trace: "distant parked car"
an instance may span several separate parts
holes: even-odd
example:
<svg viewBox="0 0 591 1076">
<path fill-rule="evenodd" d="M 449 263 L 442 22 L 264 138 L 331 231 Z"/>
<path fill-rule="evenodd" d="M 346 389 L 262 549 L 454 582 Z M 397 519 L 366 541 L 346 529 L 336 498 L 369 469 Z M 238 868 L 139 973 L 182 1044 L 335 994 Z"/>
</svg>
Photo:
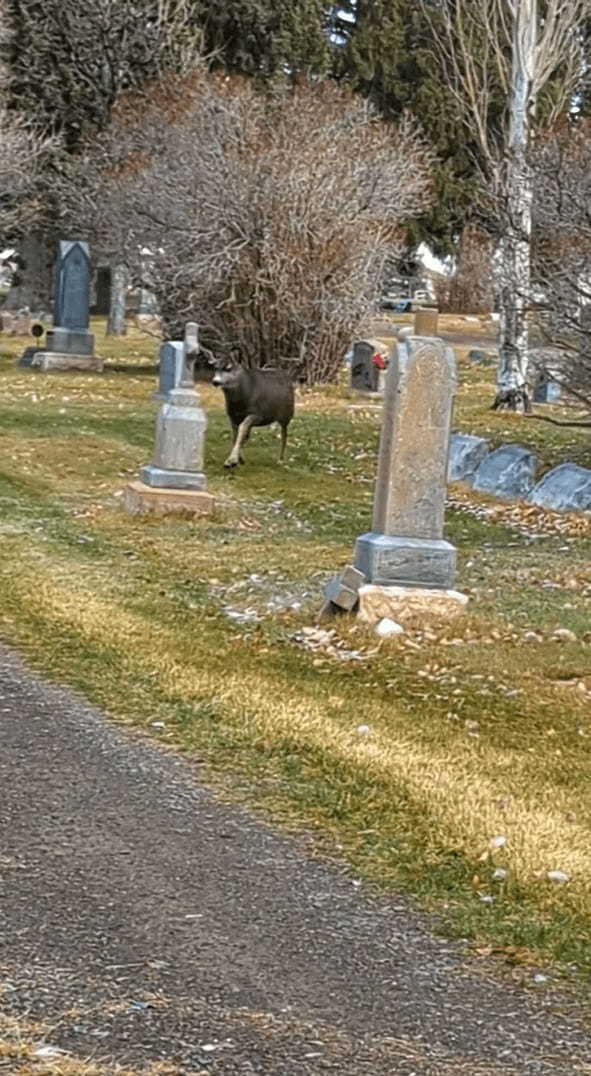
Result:
<svg viewBox="0 0 591 1076">
<path fill-rule="evenodd" d="M 406 298 L 387 296 L 383 296 L 380 303 L 381 309 L 388 310 L 392 310 L 397 313 L 403 313 L 410 312 L 412 308 L 412 304 L 410 299 Z"/>
</svg>

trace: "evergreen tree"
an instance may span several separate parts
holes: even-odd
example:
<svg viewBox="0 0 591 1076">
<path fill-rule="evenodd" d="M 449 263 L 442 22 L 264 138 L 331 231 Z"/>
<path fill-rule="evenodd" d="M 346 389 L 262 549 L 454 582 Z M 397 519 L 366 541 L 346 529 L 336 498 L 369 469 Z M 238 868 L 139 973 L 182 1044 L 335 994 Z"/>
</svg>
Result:
<svg viewBox="0 0 591 1076">
<path fill-rule="evenodd" d="M 432 32 L 413 0 L 350 0 L 334 18 L 335 39 L 339 45 L 335 61 L 335 73 L 372 101 L 386 119 L 397 120 L 405 109 L 413 114 L 437 154 L 438 162 L 434 172 L 434 199 L 431 209 L 409 225 L 408 234 L 411 247 L 426 240 L 438 254 L 445 255 L 455 251 L 458 238 L 466 225 L 473 222 L 476 212 L 476 195 L 479 185 L 479 147 L 477 141 L 469 138 L 458 122 L 456 105 L 448 86 L 441 80 L 439 67 L 433 58 Z"/>
<path fill-rule="evenodd" d="M 327 29 L 326 4 L 321 0 L 235 0 L 222 4 L 214 0 L 197 0 L 192 9 L 193 17 L 201 28 L 204 54 L 212 59 L 212 65 L 264 79 L 285 75 L 313 75 L 326 73 L 330 66 L 331 49 Z"/>
</svg>

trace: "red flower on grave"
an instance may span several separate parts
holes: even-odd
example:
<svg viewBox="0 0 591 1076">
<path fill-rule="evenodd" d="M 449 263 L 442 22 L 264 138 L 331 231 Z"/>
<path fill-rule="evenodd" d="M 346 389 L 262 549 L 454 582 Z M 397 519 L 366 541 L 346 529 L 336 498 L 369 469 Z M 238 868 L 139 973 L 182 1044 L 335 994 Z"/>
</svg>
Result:
<svg viewBox="0 0 591 1076">
<path fill-rule="evenodd" d="M 379 352 L 375 352 L 371 359 L 373 363 L 378 369 L 383 370 L 386 368 L 386 363 L 383 357 Z"/>
</svg>

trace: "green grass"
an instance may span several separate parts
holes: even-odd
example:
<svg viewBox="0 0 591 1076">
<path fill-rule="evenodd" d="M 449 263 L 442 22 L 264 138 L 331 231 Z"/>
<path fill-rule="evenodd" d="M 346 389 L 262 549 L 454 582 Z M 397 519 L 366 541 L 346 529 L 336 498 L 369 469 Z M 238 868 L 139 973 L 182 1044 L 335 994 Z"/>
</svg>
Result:
<svg viewBox="0 0 591 1076">
<path fill-rule="evenodd" d="M 154 341 L 133 333 L 126 341 L 105 341 L 97 325 L 100 351 L 119 368 L 98 375 L 37 375 L 14 367 L 19 342 L 0 339 L 0 533 L 2 537 L 0 632 L 47 675 L 78 688 L 116 718 L 204 761 L 220 793 L 249 803 L 285 825 L 313 828 L 323 846 L 346 857 L 358 874 L 386 887 L 403 887 L 438 915 L 447 930 L 504 953 L 511 962 L 551 961 L 586 983 L 591 979 L 589 924 L 591 905 L 591 671 L 589 633 L 591 527 L 588 522 L 496 505 L 488 518 L 466 492 L 455 491 L 446 533 L 459 549 L 459 586 L 473 596 L 467 618 L 451 625 L 415 626 L 406 639 L 382 642 L 350 617 L 336 622 L 337 640 L 364 660 L 344 662 L 327 652 L 304 650 L 294 638 L 301 626 L 314 623 L 326 577 L 350 561 L 354 538 L 369 526 L 380 415 L 343 389 L 301 394 L 286 465 L 277 465 L 278 440 L 273 431 L 255 431 L 244 468 L 228 475 L 223 469 L 229 435 L 220 397 L 210 386 L 201 390 L 209 421 L 206 469 L 218 506 L 213 520 L 131 519 L 122 511 L 120 491 L 150 457 L 156 406 L 151 400 Z M 534 445 L 545 468 L 571 457 L 590 465 L 589 436 L 490 412 L 491 374 L 468 368 L 460 351 L 461 388 L 455 418 L 457 429 Z M 559 867 L 572 877 L 564 887 L 550 884 L 544 873 Z M 242 622 L 228 616 L 228 607 L 239 612 L 254 608 L 262 619 Z M 576 643 L 552 638 L 558 626 L 575 631 Z M 493 870 L 508 868 L 507 882 L 493 882 Z M 490 840 L 506 835 L 506 847 L 491 851 Z M 521 524 L 539 533 L 533 544 Z M 523 641 L 534 630 L 541 641 Z"/>
</svg>

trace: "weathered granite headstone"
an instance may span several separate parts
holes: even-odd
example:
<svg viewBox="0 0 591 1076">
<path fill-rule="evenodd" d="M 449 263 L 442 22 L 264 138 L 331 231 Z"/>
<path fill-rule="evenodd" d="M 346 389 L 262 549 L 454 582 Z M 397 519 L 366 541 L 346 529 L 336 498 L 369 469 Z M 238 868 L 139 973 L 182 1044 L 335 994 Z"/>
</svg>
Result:
<svg viewBox="0 0 591 1076">
<path fill-rule="evenodd" d="M 565 463 L 549 471 L 536 485 L 528 497 L 528 501 L 536 506 L 557 511 L 578 511 L 591 509 L 591 470 L 586 469 L 572 463 Z"/>
<path fill-rule="evenodd" d="M 485 439 L 471 435 L 455 434 L 451 436 L 448 469 L 448 481 L 453 482 L 463 481 L 470 483 L 480 464 L 490 450 L 490 445 Z"/>
<path fill-rule="evenodd" d="M 442 589 L 454 587 L 456 549 L 443 539 L 449 436 L 453 400 L 456 390 L 456 371 L 453 351 L 437 338 L 412 337 L 400 343 L 391 358 L 386 378 L 383 423 L 380 443 L 372 531 L 357 539 L 355 564 L 371 584 L 415 586 Z"/>
<path fill-rule="evenodd" d="M 199 351 L 197 324 L 189 323 L 186 328 L 181 376 L 178 385 L 172 388 L 159 410 L 156 422 L 156 441 L 153 462 L 141 469 L 139 482 L 132 482 L 125 491 L 124 502 L 126 509 L 134 514 L 153 511 L 161 513 L 184 511 L 194 514 L 211 514 L 214 499 L 206 491 L 206 479 L 203 469 L 204 443 L 207 419 L 200 406 L 199 397 L 194 385 L 193 367 Z"/>
<path fill-rule="evenodd" d="M 171 391 L 180 386 L 185 362 L 184 347 L 184 341 L 167 341 L 161 345 L 159 356 L 159 382 L 158 389 L 154 395 L 154 399 L 161 400 L 167 400 Z"/>
<path fill-rule="evenodd" d="M 98 371 L 102 370 L 102 361 L 94 357 L 94 336 L 89 330 L 89 319 L 91 284 L 91 266 L 89 248 L 85 241 L 60 241 L 55 269 L 53 324 L 53 329 L 47 332 L 46 350 L 38 353 L 32 365 L 44 371 L 56 369 L 76 369 Z"/>
<path fill-rule="evenodd" d="M 534 454 L 524 447 L 517 444 L 506 444 L 485 457 L 476 472 L 473 483 L 474 490 L 504 499 L 524 498 L 528 496 L 534 486 L 537 462 Z"/>
</svg>

